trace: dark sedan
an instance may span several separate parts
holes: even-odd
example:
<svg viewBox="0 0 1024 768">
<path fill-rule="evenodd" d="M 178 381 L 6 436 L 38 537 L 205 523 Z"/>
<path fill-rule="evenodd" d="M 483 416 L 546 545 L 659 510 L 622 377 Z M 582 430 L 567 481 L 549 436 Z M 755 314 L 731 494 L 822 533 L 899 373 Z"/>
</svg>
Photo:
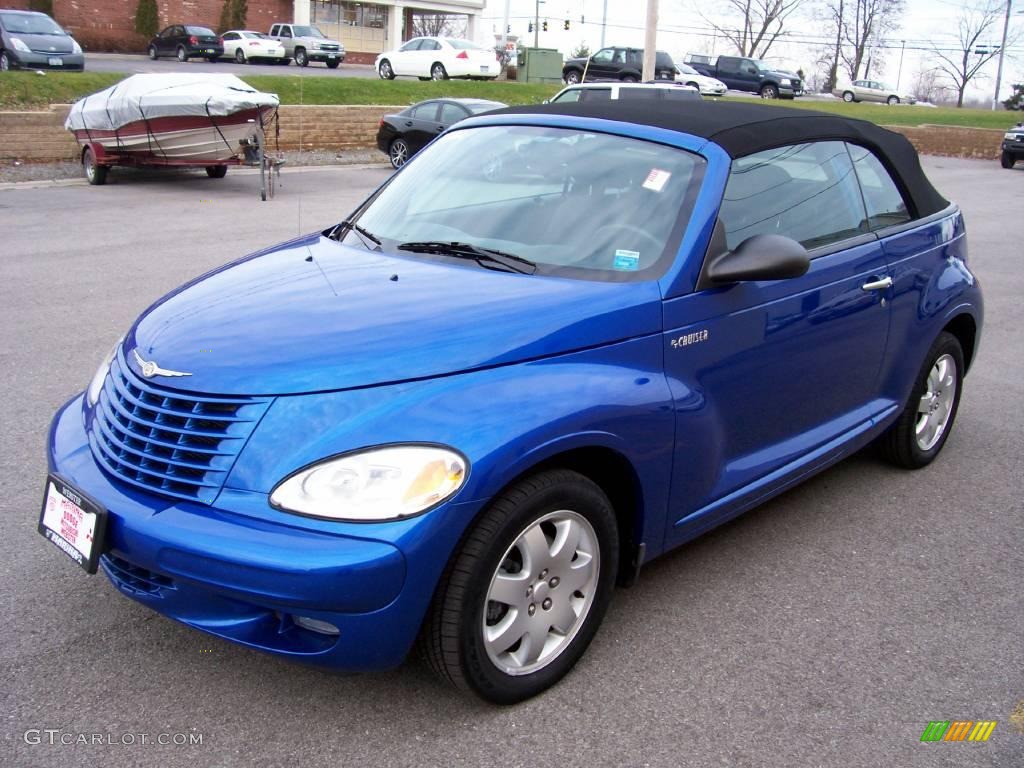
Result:
<svg viewBox="0 0 1024 768">
<path fill-rule="evenodd" d="M 474 99 L 449 98 L 428 100 L 411 106 L 397 114 L 385 115 L 380 122 L 377 138 L 378 149 L 387 154 L 393 167 L 400 168 L 414 154 L 421 149 L 434 138 L 452 125 L 467 117 L 508 106 L 499 102 Z"/>
<path fill-rule="evenodd" d="M 215 63 L 224 52 L 223 42 L 217 34 L 207 27 L 176 24 L 167 27 L 151 40 L 147 51 L 150 59 L 156 59 L 162 56 L 175 56 L 179 61 L 184 62 L 193 57 L 207 58 L 211 63 Z"/>
</svg>

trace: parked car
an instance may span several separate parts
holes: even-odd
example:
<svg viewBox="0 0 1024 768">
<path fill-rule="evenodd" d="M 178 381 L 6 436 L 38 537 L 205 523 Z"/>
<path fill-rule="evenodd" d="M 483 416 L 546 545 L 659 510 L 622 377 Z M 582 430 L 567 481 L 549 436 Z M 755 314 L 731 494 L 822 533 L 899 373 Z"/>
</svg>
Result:
<svg viewBox="0 0 1024 768">
<path fill-rule="evenodd" d="M 634 83 L 582 83 L 565 87 L 550 99 L 548 103 L 592 102 L 615 100 L 665 100 L 680 101 L 701 100 L 701 95 L 696 88 L 676 83 L 664 82 Z"/>
<path fill-rule="evenodd" d="M 39 530 L 60 552 L 91 572 L 101 568 L 121 593 L 171 618 L 238 644 L 316 666 L 368 670 L 397 667 L 418 639 L 429 664 L 444 679 L 493 702 L 514 703 L 550 687 L 573 667 L 595 635 L 618 583 L 631 583 L 645 564 L 873 443 L 896 465 L 917 470 L 936 459 L 950 434 L 982 329 L 982 293 L 970 269 L 963 216 L 931 186 L 908 139 L 873 124 L 822 113 L 726 102 L 651 103 L 643 110 L 620 102 L 510 107 L 454 124 L 368 197 L 346 220 L 213 270 L 150 305 L 106 355 L 85 391 L 59 408 L 47 436 L 48 467 Z M 642 636 L 644 624 L 634 610 L 629 632 Z M 887 492 L 864 479 L 864 494 Z"/>
<path fill-rule="evenodd" d="M 150 59 L 155 60 L 162 56 L 175 56 L 181 63 L 191 58 L 202 57 L 214 64 L 224 53 L 223 45 L 218 35 L 210 29 L 202 26 L 175 24 L 167 27 L 150 41 L 147 51 Z"/>
<path fill-rule="evenodd" d="M 271 26 L 269 36 L 281 43 L 285 50 L 285 58 L 289 60 L 293 59 L 298 66 L 305 67 L 311 62 L 323 62 L 328 68 L 335 69 L 344 61 L 346 54 L 345 46 L 339 41 L 327 38 L 318 27 L 311 25 L 300 25 L 285 23 L 276 23 Z"/>
<path fill-rule="evenodd" d="M 562 78 L 565 83 L 571 85 L 585 81 L 617 80 L 624 82 L 638 82 L 642 81 L 643 57 L 643 49 L 624 47 L 607 47 L 599 50 L 589 57 L 567 59 L 563 67 Z M 656 51 L 655 70 L 655 80 L 672 80 L 679 73 L 670 55 L 664 51 Z"/>
<path fill-rule="evenodd" d="M 891 105 L 906 103 L 912 105 L 916 103 L 916 97 L 909 93 L 900 93 L 894 88 L 879 81 L 862 79 L 847 83 L 840 83 L 831 93 L 849 103 L 865 101 L 884 103 Z"/>
<path fill-rule="evenodd" d="M 679 73 L 675 76 L 675 80 L 698 90 L 701 95 L 719 97 L 726 95 L 727 87 L 721 80 L 703 75 L 687 63 L 682 63 L 675 65 Z"/>
<path fill-rule="evenodd" d="M 719 56 L 714 64 L 705 63 L 705 57 L 692 58 L 686 63 L 701 74 L 718 79 L 731 89 L 755 93 L 759 94 L 764 99 L 791 98 L 802 96 L 804 92 L 803 82 L 797 74 L 779 70 L 764 62 L 753 58 L 730 56 Z"/>
<path fill-rule="evenodd" d="M 406 42 L 397 49 L 381 53 L 375 60 L 375 67 L 381 79 L 391 80 L 398 76 L 414 76 L 422 80 L 442 80 L 451 78 L 494 79 L 500 74 L 500 67 L 494 49 L 484 47 L 468 40 L 440 37 L 417 37 Z"/>
<path fill-rule="evenodd" d="M 396 114 L 385 115 L 380 122 L 377 137 L 378 148 L 387 155 L 393 167 L 399 168 L 428 143 L 456 123 L 470 116 L 505 107 L 503 103 L 478 99 L 460 98 L 427 100 L 411 106 Z"/>
<path fill-rule="evenodd" d="M 9 10 L 0 10 L 0 71 L 25 68 L 36 69 L 58 69 L 72 71 L 84 71 L 84 56 L 81 46 L 48 15 L 40 12 Z"/>
<path fill-rule="evenodd" d="M 1024 121 L 1017 124 L 1015 128 L 1005 133 L 1001 148 L 1001 164 L 1003 168 L 1009 169 L 1013 168 L 1018 159 L 1024 159 Z"/>
<path fill-rule="evenodd" d="M 248 30 L 231 30 L 226 32 L 221 36 L 225 57 L 232 58 L 239 64 L 261 60 L 270 62 L 287 64 L 289 60 L 286 55 L 284 46 L 278 41 L 272 39 L 264 33 Z"/>
</svg>

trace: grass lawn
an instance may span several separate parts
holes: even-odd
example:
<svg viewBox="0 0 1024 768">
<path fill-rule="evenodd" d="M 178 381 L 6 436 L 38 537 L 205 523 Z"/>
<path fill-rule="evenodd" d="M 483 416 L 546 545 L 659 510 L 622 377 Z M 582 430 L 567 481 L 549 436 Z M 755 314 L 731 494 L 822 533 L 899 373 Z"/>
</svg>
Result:
<svg viewBox="0 0 1024 768">
<path fill-rule="evenodd" d="M 501 82 L 457 81 L 424 82 L 412 80 L 383 81 L 376 79 L 348 78 L 319 76 L 292 68 L 289 74 L 247 76 L 243 78 L 257 89 L 278 94 L 283 104 L 361 104 L 404 105 L 439 96 L 472 97 L 501 101 L 511 105 L 538 103 L 560 90 L 558 85 L 526 84 Z M 808 108 L 865 119 L 879 124 L 898 125 L 934 124 L 989 128 L 1004 130 L 1020 120 L 1020 113 L 966 109 L 850 104 L 839 101 L 813 101 L 804 99 L 795 101 L 781 100 L 774 103 L 793 108 Z M 111 85 L 123 78 L 123 74 L 50 72 L 43 76 L 30 72 L 0 72 L 0 109 L 33 109 L 56 103 L 67 103 Z"/>
</svg>

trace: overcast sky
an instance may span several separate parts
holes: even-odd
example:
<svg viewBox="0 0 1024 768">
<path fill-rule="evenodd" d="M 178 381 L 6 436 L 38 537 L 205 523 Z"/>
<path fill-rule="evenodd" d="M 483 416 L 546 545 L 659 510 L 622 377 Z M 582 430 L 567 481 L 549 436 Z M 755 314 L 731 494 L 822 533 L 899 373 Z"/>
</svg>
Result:
<svg viewBox="0 0 1024 768">
<path fill-rule="evenodd" d="M 900 49 L 888 50 L 880 72 L 872 65 L 871 76 L 896 84 L 898 73 L 903 88 L 911 88 L 922 66 L 927 67 L 928 55 L 914 48 L 928 48 L 930 43 L 956 48 L 955 21 L 965 0 L 907 0 L 901 30 L 891 36 L 894 46 L 907 39 L 901 74 L 899 70 Z M 701 13 L 724 22 L 716 13 L 724 4 L 715 0 L 660 0 L 658 47 L 678 58 L 691 51 L 721 54 L 731 52 L 729 44 L 720 36 L 715 37 Z M 604 0 L 547 0 L 540 4 L 540 18 L 549 20 L 548 33 L 540 32 L 540 46 L 560 49 L 566 55 L 583 40 L 594 50 L 601 44 L 601 19 Z M 643 45 L 644 0 L 607 0 L 608 13 L 604 44 Z M 768 55 L 783 57 L 811 74 L 822 27 L 805 11 L 802 16 L 792 18 L 785 29 L 800 41 L 787 44 L 777 43 Z M 535 0 L 508 0 L 511 30 L 533 45 L 533 36 L 526 30 L 535 13 Z M 1001 99 L 1009 96 L 1011 83 L 1024 81 L 1024 45 L 1024 41 L 1016 46 L 1017 56 L 1006 58 Z M 480 34 L 500 33 L 507 0 L 487 0 Z M 983 71 L 989 77 L 978 80 L 968 92 L 968 97 L 991 99 L 995 84 L 996 64 L 993 60 Z M 1013 0 L 1015 13 L 1010 27 L 1024 33 L 1024 0 Z M 997 46 L 1002 30 L 1001 22 L 989 42 Z M 570 20 L 570 31 L 563 31 L 565 19 Z M 816 0 L 808 0 L 807 7 L 812 7 Z"/>
</svg>

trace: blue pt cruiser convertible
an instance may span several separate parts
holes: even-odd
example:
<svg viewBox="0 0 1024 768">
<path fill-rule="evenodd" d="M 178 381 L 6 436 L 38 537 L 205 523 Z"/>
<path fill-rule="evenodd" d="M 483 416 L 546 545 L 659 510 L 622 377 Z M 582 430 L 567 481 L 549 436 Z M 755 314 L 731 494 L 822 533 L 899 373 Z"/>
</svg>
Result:
<svg viewBox="0 0 1024 768">
<path fill-rule="evenodd" d="M 249 256 L 196 279 L 150 306 L 114 347 L 86 391 L 60 409 L 52 425 L 40 533 L 89 572 L 101 569 L 125 595 L 192 627 L 287 658 L 334 668 L 373 670 L 398 666 L 416 642 L 439 676 L 492 702 L 514 703 L 547 688 L 569 671 L 593 639 L 617 584 L 630 583 L 644 564 L 874 442 L 886 458 L 911 470 L 931 463 L 949 436 L 982 327 L 982 293 L 969 269 L 963 216 L 930 185 L 910 144 L 901 136 L 855 119 L 764 106 L 699 103 L 652 104 L 640 113 L 631 104 L 555 105 L 502 110 L 464 121 L 442 135 L 337 225 Z"/>
</svg>

